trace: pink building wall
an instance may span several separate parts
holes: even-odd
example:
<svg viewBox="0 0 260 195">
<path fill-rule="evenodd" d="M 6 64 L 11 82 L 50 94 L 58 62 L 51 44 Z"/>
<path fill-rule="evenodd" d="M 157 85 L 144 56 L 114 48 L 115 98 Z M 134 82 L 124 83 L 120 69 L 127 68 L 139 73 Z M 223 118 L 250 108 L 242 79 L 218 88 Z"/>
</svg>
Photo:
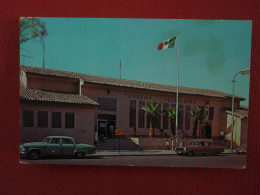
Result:
<svg viewBox="0 0 260 195">
<path fill-rule="evenodd" d="M 79 80 L 77 79 L 67 79 L 51 77 L 45 77 L 33 76 L 29 75 L 31 76 L 27 76 L 27 87 L 30 88 L 39 89 L 49 91 L 58 92 L 75 93 L 79 93 Z"/>
<path fill-rule="evenodd" d="M 149 127 L 146 126 L 147 122 L 147 118 L 145 114 L 145 128 L 138 128 L 139 101 L 145 101 L 145 103 L 151 100 L 161 102 L 161 108 L 163 108 L 163 103 L 176 104 L 173 96 L 168 93 L 158 92 L 154 92 L 146 90 L 133 89 L 105 86 L 85 84 L 83 87 L 83 94 L 91 98 L 98 103 L 98 97 L 113 98 L 117 98 L 117 112 L 105 111 L 98 110 L 96 107 L 95 114 L 95 124 L 96 126 L 97 114 L 115 114 L 117 118 L 117 122 L 116 127 L 124 130 L 124 135 L 133 135 L 133 131 L 131 127 L 129 127 L 130 104 L 130 100 L 136 100 L 136 131 L 137 135 L 148 135 Z M 223 104 L 231 107 L 231 101 L 220 99 L 222 98 L 207 97 L 195 95 L 187 95 L 179 94 L 179 105 L 184 105 L 184 113 L 185 111 L 185 106 L 190 105 L 192 110 L 193 107 L 205 106 L 208 100 L 210 107 L 214 107 L 214 118 L 212 122 L 212 137 L 219 137 L 221 129 L 225 129 L 226 125 L 226 114 L 223 110 Z M 190 130 L 184 130 L 190 136 L 192 135 L 192 131 L 194 120 L 192 117 L 190 120 Z M 171 135 L 170 122 L 168 120 L 168 129 L 163 130 L 169 135 Z M 155 129 L 155 134 L 158 135 L 160 134 L 159 129 Z M 185 126 L 185 113 L 183 118 L 183 129 Z M 161 116 L 161 128 L 163 128 L 163 116 Z M 143 97 L 147 96 L 146 101 Z M 179 133 L 183 132 L 179 129 Z M 137 94 L 140 96 L 137 98 Z M 135 94 L 135 97 L 132 95 Z M 142 95 L 142 99 L 140 98 Z"/>
<path fill-rule="evenodd" d="M 138 128 L 139 108 L 139 101 L 145 101 L 145 105 L 149 101 L 161 102 L 161 109 L 163 109 L 163 104 L 167 103 L 171 108 L 171 104 L 176 104 L 175 99 L 175 94 L 155 91 L 105 85 L 91 84 L 84 84 L 84 81 L 80 79 L 75 79 L 33 75 L 26 75 L 24 71 L 21 71 L 20 78 L 21 84 L 26 87 L 58 92 L 75 93 L 81 95 L 85 95 L 97 102 L 99 97 L 108 98 L 113 98 L 117 99 L 117 111 L 103 111 L 93 107 L 91 108 L 86 106 L 68 105 L 30 104 L 21 103 L 21 142 L 30 141 L 37 139 L 36 141 L 42 140 L 45 137 L 51 135 L 66 135 L 74 137 L 80 141 L 85 143 L 89 143 L 93 144 L 94 140 L 94 130 L 97 129 L 97 124 L 98 114 L 107 114 L 116 115 L 116 127 L 124 130 L 124 135 L 133 135 L 134 133 L 129 121 L 130 109 L 130 100 L 136 100 L 136 134 L 148 136 L 149 128 L 147 125 L 147 118 L 146 113 L 144 119 L 144 128 Z M 204 106 L 208 103 L 208 107 L 214 107 L 214 117 L 212 121 L 210 121 L 212 125 L 212 137 L 219 137 L 221 129 L 226 130 L 227 120 L 227 115 L 223 108 L 227 107 L 231 108 L 231 98 L 227 99 L 197 95 L 179 94 L 179 105 L 183 105 L 183 128 L 185 128 L 185 118 L 186 106 L 189 105 L 191 109 L 194 107 Z M 64 124 L 64 120 L 62 123 L 63 125 L 61 129 L 51 128 L 51 112 L 56 110 L 62 112 L 63 121 L 64 119 L 65 112 L 75 112 L 75 130 L 65 129 Z M 34 128 L 25 128 L 22 124 L 22 109 L 34 110 Z M 49 128 L 37 128 L 37 110 L 48 111 L 49 121 Z M 192 137 L 194 119 L 190 117 L 190 130 L 185 130 L 185 133 Z M 160 135 L 159 129 L 163 129 L 163 116 L 161 116 L 161 127 L 155 129 L 155 135 Z M 164 129 L 164 132 L 171 136 L 171 127 L 169 119 L 168 122 L 168 129 Z M 239 106 L 239 101 L 236 101 L 235 107 Z M 180 128 L 178 135 L 183 131 Z"/>
<path fill-rule="evenodd" d="M 20 103 L 20 142 L 22 143 L 34 141 L 42 141 L 45 137 L 55 135 L 66 136 L 70 136 L 74 138 L 79 142 L 83 143 L 92 144 L 94 143 L 94 123 L 93 125 L 94 117 L 94 108 L 89 107 L 82 105 L 64 105 L 40 104 L 36 104 Z M 23 110 L 34 110 L 34 127 L 23 127 Z M 48 111 L 48 128 L 38 128 L 38 117 L 37 115 L 38 111 Z M 61 128 L 52 128 L 52 112 L 61 112 L 62 116 Z M 65 128 L 65 112 L 70 112 L 74 113 L 75 120 L 74 123 L 74 128 Z"/>
</svg>

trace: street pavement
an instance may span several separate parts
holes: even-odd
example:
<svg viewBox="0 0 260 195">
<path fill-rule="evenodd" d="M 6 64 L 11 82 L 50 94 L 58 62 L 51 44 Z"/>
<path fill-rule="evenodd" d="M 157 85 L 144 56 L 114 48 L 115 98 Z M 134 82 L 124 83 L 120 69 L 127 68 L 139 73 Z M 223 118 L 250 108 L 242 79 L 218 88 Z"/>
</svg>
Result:
<svg viewBox="0 0 260 195">
<path fill-rule="evenodd" d="M 177 155 L 177 153 L 173 150 L 119 150 L 98 150 L 96 154 L 93 155 L 96 156 L 152 156 L 169 155 Z M 232 153 L 230 149 L 225 149 L 223 153 L 221 154 L 232 154 Z M 233 150 L 233 154 L 235 154 L 235 150 Z"/>
<path fill-rule="evenodd" d="M 105 152 L 104 156 L 98 154 L 92 156 L 88 156 L 83 159 L 71 159 L 51 158 L 53 159 L 45 158 L 37 160 L 21 159 L 21 164 L 40 164 L 73 165 L 80 165 L 103 166 L 133 166 L 162 167 L 184 167 L 219 168 L 246 168 L 246 155 L 230 154 L 220 154 L 216 156 L 208 155 L 200 155 L 191 157 L 174 155 L 169 151 L 154 151 L 147 153 L 142 153 L 148 155 L 132 155 L 133 153 L 131 152 L 123 151 L 123 154 L 117 154 L 117 152 L 113 152 L 109 153 Z M 124 154 L 131 154 L 131 155 L 122 155 Z M 155 155 L 159 153 L 162 155 Z M 151 155 L 152 152 L 154 155 Z M 107 154 L 111 154 L 110 156 Z M 134 153 L 135 154 L 139 153 Z"/>
</svg>

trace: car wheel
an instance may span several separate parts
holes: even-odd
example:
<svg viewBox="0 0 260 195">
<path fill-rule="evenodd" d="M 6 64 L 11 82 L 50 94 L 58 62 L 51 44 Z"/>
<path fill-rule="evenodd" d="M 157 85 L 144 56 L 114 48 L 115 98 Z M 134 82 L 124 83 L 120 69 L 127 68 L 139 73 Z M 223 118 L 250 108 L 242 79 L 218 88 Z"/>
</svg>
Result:
<svg viewBox="0 0 260 195">
<path fill-rule="evenodd" d="M 29 158 L 32 160 L 38 160 L 40 157 L 40 153 L 38 151 L 34 150 L 35 151 L 31 151 L 29 154 Z"/>
<path fill-rule="evenodd" d="M 84 157 L 84 153 L 83 152 L 79 152 L 77 153 L 76 154 L 76 158 L 81 159 Z"/>
<path fill-rule="evenodd" d="M 191 157 L 192 155 L 193 157 L 194 153 L 191 149 L 189 152 L 188 150 L 187 156 Z"/>
</svg>

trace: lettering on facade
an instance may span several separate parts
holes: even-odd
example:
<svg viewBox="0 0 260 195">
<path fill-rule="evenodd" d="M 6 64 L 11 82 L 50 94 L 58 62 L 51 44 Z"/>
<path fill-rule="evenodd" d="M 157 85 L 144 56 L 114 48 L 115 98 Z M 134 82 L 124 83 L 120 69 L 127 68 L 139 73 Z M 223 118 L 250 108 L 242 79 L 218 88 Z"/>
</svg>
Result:
<svg viewBox="0 0 260 195">
<path fill-rule="evenodd" d="M 134 94 L 130 93 L 125 93 L 125 97 L 137 99 L 146 100 L 150 100 L 153 98 L 151 96 L 147 95 L 132 93 Z"/>
<path fill-rule="evenodd" d="M 138 99 L 145 100 L 151 100 L 152 98 L 152 96 L 140 94 L 132 93 L 125 93 L 125 97 L 128 98 Z M 179 98 L 179 103 L 195 104 L 196 104 L 196 101 L 194 100 Z M 176 99 L 174 98 L 169 97 L 165 97 L 165 101 L 167 102 L 171 102 L 176 103 Z"/>
</svg>

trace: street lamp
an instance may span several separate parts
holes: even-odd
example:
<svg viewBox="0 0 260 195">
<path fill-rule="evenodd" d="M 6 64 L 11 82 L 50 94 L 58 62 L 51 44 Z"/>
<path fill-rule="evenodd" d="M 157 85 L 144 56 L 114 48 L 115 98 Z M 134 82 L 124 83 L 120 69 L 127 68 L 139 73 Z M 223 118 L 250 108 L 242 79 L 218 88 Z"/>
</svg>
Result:
<svg viewBox="0 0 260 195">
<path fill-rule="evenodd" d="M 234 75 L 234 78 L 232 82 L 233 82 L 233 87 L 232 102 L 232 116 L 231 131 L 231 152 L 233 152 L 233 135 L 234 123 L 233 125 L 234 121 L 234 98 L 235 94 L 234 96 L 235 86 L 235 79 L 238 74 L 244 75 L 246 74 L 250 74 L 250 69 L 244 69 L 246 70 L 242 70 L 238 72 Z"/>
</svg>

